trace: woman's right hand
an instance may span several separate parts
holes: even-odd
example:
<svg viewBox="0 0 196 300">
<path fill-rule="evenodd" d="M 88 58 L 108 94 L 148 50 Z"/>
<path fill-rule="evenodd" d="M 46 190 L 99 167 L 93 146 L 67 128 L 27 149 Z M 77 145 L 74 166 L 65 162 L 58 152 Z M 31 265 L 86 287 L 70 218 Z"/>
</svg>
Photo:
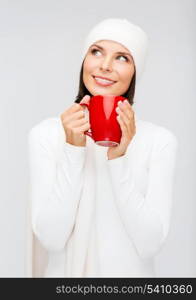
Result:
<svg viewBox="0 0 196 300">
<path fill-rule="evenodd" d="M 74 103 L 73 105 L 62 113 L 60 117 L 61 117 L 62 125 L 63 125 L 66 137 L 66 142 L 73 145 L 78 146 L 85 146 L 86 144 L 86 135 L 83 133 L 86 131 L 90 128 L 89 120 L 86 117 L 84 113 L 85 107 L 82 106 L 78 103 Z M 85 95 L 82 99 L 80 103 L 89 103 L 90 99 L 90 95 Z"/>
</svg>

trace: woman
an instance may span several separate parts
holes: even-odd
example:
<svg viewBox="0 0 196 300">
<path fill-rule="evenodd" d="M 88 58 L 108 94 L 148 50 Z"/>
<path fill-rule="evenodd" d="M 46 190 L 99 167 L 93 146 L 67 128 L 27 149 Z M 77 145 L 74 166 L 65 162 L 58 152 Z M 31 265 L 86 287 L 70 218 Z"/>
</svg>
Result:
<svg viewBox="0 0 196 300">
<path fill-rule="evenodd" d="M 177 145 L 176 137 L 167 129 L 149 122 L 138 120 L 134 113 L 133 108 L 135 85 L 142 73 L 146 57 L 148 38 L 142 29 L 126 20 L 116 19 L 106 19 L 94 27 L 86 38 L 83 52 L 79 91 L 75 103 L 69 107 L 57 118 L 51 118 L 43 121 L 32 128 L 28 136 L 29 146 L 31 201 L 30 219 L 32 226 L 34 243 L 29 245 L 33 250 L 29 258 L 31 269 L 30 276 L 59 277 L 155 277 L 153 258 L 161 249 L 168 235 L 172 203 L 172 187 Z M 118 103 L 117 117 L 122 133 L 120 144 L 115 147 L 101 147 L 83 133 L 90 128 L 89 120 L 84 113 L 84 108 L 78 103 L 89 102 L 91 95 L 106 94 L 123 95 L 128 100 L 126 104 Z"/>
</svg>

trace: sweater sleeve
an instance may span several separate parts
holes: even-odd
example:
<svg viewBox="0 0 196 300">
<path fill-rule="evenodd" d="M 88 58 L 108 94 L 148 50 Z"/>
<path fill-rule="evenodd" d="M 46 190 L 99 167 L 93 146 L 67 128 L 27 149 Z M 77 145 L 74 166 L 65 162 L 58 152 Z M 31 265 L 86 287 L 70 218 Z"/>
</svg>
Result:
<svg viewBox="0 0 196 300">
<path fill-rule="evenodd" d="M 172 188 L 175 165 L 177 145 L 177 139 L 173 134 L 169 134 L 169 136 L 161 142 L 162 146 L 153 154 L 150 164 L 148 176 L 148 182 L 147 191 L 145 195 L 140 192 L 136 187 L 133 173 L 126 154 L 118 158 L 112 160 L 108 160 L 108 165 L 116 202 L 120 216 L 130 238 L 133 242 L 139 255 L 143 258 L 150 258 L 157 254 L 166 238 L 169 230 L 170 217 L 172 205 Z"/>
<path fill-rule="evenodd" d="M 54 155 L 54 150 L 46 137 L 40 135 L 40 132 L 34 126 L 29 133 L 28 137 L 30 185 L 30 193 L 32 212 L 32 227 L 35 234 L 46 249 L 51 251 L 55 251 L 63 249 L 69 237 L 74 225 L 77 208 L 81 193 L 83 184 L 83 170 L 85 155 L 85 147 L 79 147 L 68 144 L 65 140 L 59 156 Z"/>
</svg>

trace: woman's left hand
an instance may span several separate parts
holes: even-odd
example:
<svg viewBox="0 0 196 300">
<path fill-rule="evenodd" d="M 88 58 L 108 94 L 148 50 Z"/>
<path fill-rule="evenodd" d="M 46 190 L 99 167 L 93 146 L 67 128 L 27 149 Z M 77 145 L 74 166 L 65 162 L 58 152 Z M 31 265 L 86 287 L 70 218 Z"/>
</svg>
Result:
<svg viewBox="0 0 196 300">
<path fill-rule="evenodd" d="M 125 154 L 127 149 L 127 148 L 136 132 L 135 121 L 134 116 L 134 112 L 130 104 L 127 100 L 122 101 L 124 102 L 119 101 L 118 103 L 118 107 L 116 109 L 117 114 L 118 112 L 117 120 L 120 126 L 122 133 L 121 139 L 119 145 L 115 147 L 109 147 L 107 152 L 108 160 L 110 160 L 121 156 Z"/>
</svg>

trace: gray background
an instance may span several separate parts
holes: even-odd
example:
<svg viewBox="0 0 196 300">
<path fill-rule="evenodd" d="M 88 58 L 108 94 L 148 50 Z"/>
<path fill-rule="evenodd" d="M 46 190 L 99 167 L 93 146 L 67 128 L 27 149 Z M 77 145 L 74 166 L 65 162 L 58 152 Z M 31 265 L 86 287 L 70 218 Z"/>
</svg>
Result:
<svg viewBox="0 0 196 300">
<path fill-rule="evenodd" d="M 0 78 L 1 82 L 0 95 L 0 134 L 1 140 L 0 149 L 1 153 L 0 186 L 0 277 L 22 277 L 25 273 L 24 263 L 25 247 L 25 213 L 28 194 L 27 134 L 31 127 L 46 118 L 57 116 L 72 104 L 75 98 L 78 86 L 82 41 L 93 25 L 105 18 L 112 17 L 126 18 L 142 27 L 148 35 L 150 40 L 149 55 L 145 71 L 141 80 L 137 86 L 135 110 L 140 118 L 163 126 L 173 131 L 179 141 L 179 148 L 174 186 L 174 201 L 170 232 L 164 247 L 156 258 L 157 275 L 165 277 L 187 277 L 196 275 L 196 262 L 195 207 L 195 198 L 196 194 L 194 181 L 195 175 L 195 94 L 195 80 L 196 26 L 195 22 L 196 0 L 161 0 L 81 1 L 63 1 L 35 0 L 33 1 L 0 1 Z"/>
</svg>

